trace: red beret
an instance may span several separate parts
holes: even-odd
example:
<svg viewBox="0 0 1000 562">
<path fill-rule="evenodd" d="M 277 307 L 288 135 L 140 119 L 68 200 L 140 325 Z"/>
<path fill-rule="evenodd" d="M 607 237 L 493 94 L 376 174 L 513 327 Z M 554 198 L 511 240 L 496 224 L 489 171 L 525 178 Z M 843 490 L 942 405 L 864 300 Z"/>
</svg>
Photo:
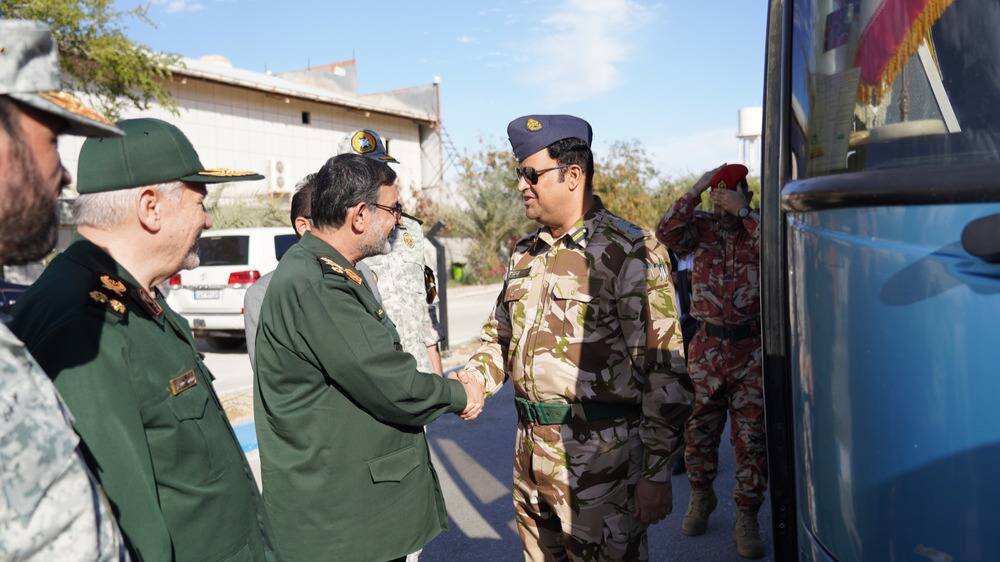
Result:
<svg viewBox="0 0 1000 562">
<path fill-rule="evenodd" d="M 726 164 L 714 174 L 709 183 L 709 187 L 714 188 L 736 190 L 738 185 L 748 174 L 748 168 L 739 164 Z"/>
</svg>

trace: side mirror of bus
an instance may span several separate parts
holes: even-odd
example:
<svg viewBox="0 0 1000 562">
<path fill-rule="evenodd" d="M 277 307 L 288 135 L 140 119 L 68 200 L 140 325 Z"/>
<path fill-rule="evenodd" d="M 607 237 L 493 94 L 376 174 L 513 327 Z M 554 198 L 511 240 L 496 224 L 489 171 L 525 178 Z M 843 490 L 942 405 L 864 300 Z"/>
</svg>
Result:
<svg viewBox="0 0 1000 562">
<path fill-rule="evenodd" d="M 963 248 L 970 254 L 990 263 L 1000 263 L 1000 213 L 976 219 L 967 224 L 963 230 L 961 239 Z"/>
</svg>

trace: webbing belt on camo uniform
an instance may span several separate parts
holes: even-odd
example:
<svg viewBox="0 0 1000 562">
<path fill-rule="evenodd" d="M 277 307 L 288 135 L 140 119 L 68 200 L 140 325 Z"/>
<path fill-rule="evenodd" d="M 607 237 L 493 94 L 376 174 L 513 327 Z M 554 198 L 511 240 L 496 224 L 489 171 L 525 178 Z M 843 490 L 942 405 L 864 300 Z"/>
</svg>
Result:
<svg viewBox="0 0 1000 562">
<path fill-rule="evenodd" d="M 533 402 L 521 397 L 515 397 L 515 407 L 520 421 L 526 423 L 535 423 L 541 425 L 560 425 L 569 423 L 572 418 L 572 404 L 556 402 Z M 616 418 L 626 418 L 635 419 L 639 417 L 639 409 L 638 405 L 615 404 L 596 402 L 579 402 L 587 421 L 597 421 Z"/>
<path fill-rule="evenodd" d="M 736 341 L 745 339 L 759 335 L 760 333 L 759 325 L 757 321 L 752 321 L 745 324 L 731 325 L 718 325 L 706 322 L 702 322 L 707 336 Z"/>
</svg>

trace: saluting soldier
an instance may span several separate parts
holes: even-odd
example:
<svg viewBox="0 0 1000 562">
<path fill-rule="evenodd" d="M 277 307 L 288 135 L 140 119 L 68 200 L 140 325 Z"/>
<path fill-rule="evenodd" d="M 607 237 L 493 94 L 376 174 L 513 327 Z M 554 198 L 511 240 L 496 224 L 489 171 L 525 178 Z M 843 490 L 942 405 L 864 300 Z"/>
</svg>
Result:
<svg viewBox="0 0 1000 562">
<path fill-rule="evenodd" d="M 759 241 L 759 212 L 750 208 L 750 194 L 746 180 L 748 169 L 738 163 L 720 167 L 705 174 L 666 212 L 657 229 L 658 238 L 676 252 L 693 255 L 691 314 L 700 324 L 691 342 L 688 365 L 695 390 L 695 406 L 686 428 L 685 462 L 691 486 L 689 506 L 682 523 L 682 532 L 690 537 L 705 534 L 709 516 L 718 504 L 713 485 L 717 471 L 718 449 L 728 411 L 732 429 L 731 439 L 737 464 L 734 496 L 737 512 L 733 536 L 740 556 L 753 559 L 765 556 L 756 516 L 764 499 L 767 479 L 760 324 Z M 696 211 L 704 191 L 710 188 L 716 212 Z"/>
<path fill-rule="evenodd" d="M 79 231 L 69 248 L 57 256 L 17 304 L 13 328 L 58 387 L 74 418 L 74 426 L 85 444 L 89 464 L 104 487 L 134 559 L 150 561 L 240 560 L 260 561 L 277 559 L 269 537 L 269 527 L 254 479 L 212 387 L 212 375 L 202 361 L 186 320 L 170 309 L 156 287 L 178 271 L 198 266 L 197 239 L 212 223 L 203 205 L 207 184 L 262 179 L 257 173 L 204 168 L 189 140 L 175 126 L 156 119 L 131 119 L 117 123 L 127 136 L 119 139 L 88 139 L 81 149 L 74 215 Z"/>
<path fill-rule="evenodd" d="M 666 252 L 650 233 L 611 213 L 593 193 L 592 129 L 586 121 L 569 115 L 531 115 L 514 119 L 506 129 L 517 161 L 518 186 L 528 216 L 542 226 L 516 243 L 495 309 L 481 331 L 482 344 L 459 377 L 480 382 L 491 395 L 509 378 L 513 380 L 519 425 L 515 450 L 513 500 L 525 560 L 647 560 L 647 526 L 663 519 L 672 509 L 670 464 L 681 448 L 683 424 L 690 410 L 692 391 L 685 369 Z"/>
<path fill-rule="evenodd" d="M 384 163 L 352 152 L 331 158 L 315 175 L 311 204 L 312 228 L 282 257 L 264 297 L 257 336 L 254 407 L 260 450 L 264 498 L 283 559 L 290 562 L 339 561 L 382 561 L 406 558 L 448 526 L 444 503 L 422 427 L 448 411 L 475 418 L 483 405 L 480 388 L 419 371 L 412 356 L 402 350 L 397 331 L 355 266 L 360 259 L 388 251 L 388 238 L 402 215 L 393 171 Z"/>
<path fill-rule="evenodd" d="M 114 562 L 128 559 L 124 544 L 100 488 L 84 462 L 80 440 L 71 427 L 71 419 L 58 392 L 24 345 L 0 322 L 0 545 L 0 560 Z M 39 22 L 0 19 L 0 264 L 20 264 L 43 258 L 53 248 L 57 233 L 56 198 L 71 179 L 60 160 L 55 141 L 58 135 L 118 136 L 122 134 L 110 121 L 60 90 L 60 80 L 56 45 L 48 28 Z"/>
</svg>

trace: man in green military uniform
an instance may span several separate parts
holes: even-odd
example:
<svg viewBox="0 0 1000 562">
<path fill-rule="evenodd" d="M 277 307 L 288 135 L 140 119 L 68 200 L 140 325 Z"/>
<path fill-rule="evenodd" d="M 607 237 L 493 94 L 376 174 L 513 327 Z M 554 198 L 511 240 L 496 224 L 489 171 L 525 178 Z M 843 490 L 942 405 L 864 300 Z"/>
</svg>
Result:
<svg viewBox="0 0 1000 562">
<path fill-rule="evenodd" d="M 261 459 L 264 498 L 283 560 L 294 562 L 335 561 L 385 562 L 415 552 L 447 526 L 447 515 L 422 426 L 447 412 L 461 413 L 467 418 L 476 417 L 483 403 L 479 388 L 418 371 L 413 357 L 402 350 L 396 329 L 355 267 L 359 259 L 387 251 L 387 239 L 402 216 L 393 171 L 384 163 L 356 154 L 343 154 L 330 159 L 314 177 L 311 214 L 313 226 L 282 258 L 263 301 L 257 337 L 254 407 Z"/>
<path fill-rule="evenodd" d="M 157 119 L 132 119 L 117 124 L 127 135 L 119 139 L 88 139 L 81 150 L 74 213 L 79 233 L 69 248 L 57 257 L 18 303 L 12 327 L 57 386 L 74 418 L 73 426 L 84 442 L 89 464 L 106 491 L 134 559 L 150 561 L 238 560 L 243 561 L 277 560 L 269 535 L 269 527 L 253 477 L 212 387 L 212 376 L 201 360 L 187 322 L 168 307 L 156 286 L 181 269 L 198 266 L 197 238 L 212 223 L 204 208 L 205 184 L 263 178 L 251 172 L 205 169 L 187 138 L 176 127 Z"/>
<path fill-rule="evenodd" d="M 513 495 L 518 531 L 523 543 L 525 561 L 571 560 L 591 561 L 648 559 L 646 527 L 663 519 L 672 510 L 670 463 L 680 452 L 684 423 L 691 409 L 692 386 L 684 368 L 683 349 L 670 281 L 668 256 L 652 234 L 612 214 L 593 193 L 592 129 L 586 121 L 569 115 L 529 115 L 511 121 L 507 132 L 519 166 L 516 171 L 527 216 L 543 226 L 516 244 L 497 303 L 481 334 L 482 344 L 459 377 L 477 381 L 492 394 L 509 378 L 513 380 L 519 422 L 515 454 Z"/>
</svg>

